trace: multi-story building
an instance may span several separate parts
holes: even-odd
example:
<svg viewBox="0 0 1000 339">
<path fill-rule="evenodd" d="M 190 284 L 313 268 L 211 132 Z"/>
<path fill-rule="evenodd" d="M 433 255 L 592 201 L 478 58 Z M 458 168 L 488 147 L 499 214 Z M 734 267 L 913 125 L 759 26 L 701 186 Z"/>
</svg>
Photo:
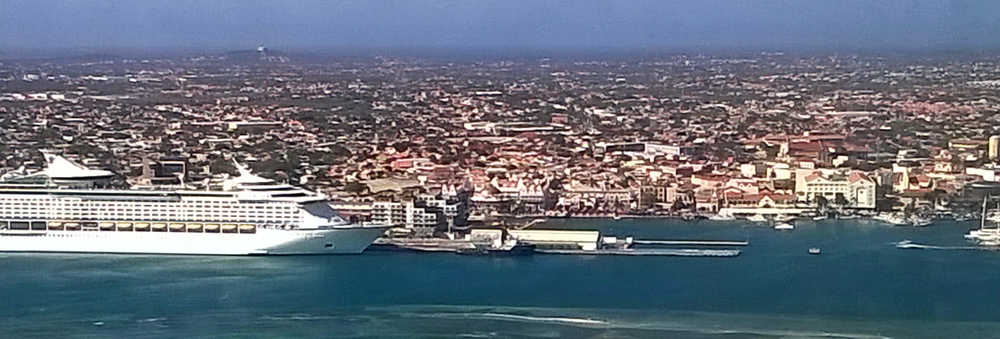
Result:
<svg viewBox="0 0 1000 339">
<path fill-rule="evenodd" d="M 874 209 L 876 202 L 875 196 L 876 184 L 870 177 L 860 171 L 828 170 L 808 170 L 800 169 L 796 171 L 795 186 L 796 195 L 801 202 L 817 203 L 820 196 L 831 204 L 841 204 L 845 207 L 865 209 Z"/>
<path fill-rule="evenodd" d="M 433 213 L 427 213 L 424 208 L 416 207 L 413 202 L 374 202 L 372 206 L 372 220 L 374 223 L 403 226 L 407 228 L 422 228 L 433 227 L 437 225 L 437 214 Z"/>
<path fill-rule="evenodd" d="M 458 204 L 449 202 L 445 200 L 423 195 L 417 197 L 414 201 L 406 202 L 373 202 L 371 216 L 373 222 L 382 224 L 399 225 L 409 228 L 432 228 L 449 224 L 459 213 Z"/>
</svg>

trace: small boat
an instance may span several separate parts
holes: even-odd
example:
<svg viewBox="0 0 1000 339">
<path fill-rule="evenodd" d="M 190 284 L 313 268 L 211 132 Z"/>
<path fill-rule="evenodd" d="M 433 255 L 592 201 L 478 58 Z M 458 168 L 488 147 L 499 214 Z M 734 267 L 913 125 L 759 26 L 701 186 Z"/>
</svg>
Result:
<svg viewBox="0 0 1000 339">
<path fill-rule="evenodd" d="M 816 255 L 820 254 L 821 252 L 820 248 L 817 248 L 813 247 L 815 248 L 809 248 L 808 251 L 809 254 Z"/>
<path fill-rule="evenodd" d="M 890 225 L 897 226 L 909 226 L 910 224 L 909 220 L 908 220 L 901 215 L 893 213 L 883 213 L 876 216 L 872 218 L 875 220 L 881 221 Z"/>
<path fill-rule="evenodd" d="M 787 222 L 792 221 L 796 218 L 795 217 L 787 215 L 782 214 L 775 217 L 774 220 L 778 222 Z"/>
<path fill-rule="evenodd" d="M 772 227 L 776 230 L 793 230 L 795 226 L 789 223 L 779 223 Z"/>
<path fill-rule="evenodd" d="M 710 220 L 721 221 L 729 221 L 734 220 L 737 218 L 736 217 L 730 214 L 720 213 L 719 214 L 713 215 L 709 217 Z"/>
<path fill-rule="evenodd" d="M 758 214 L 756 214 L 747 218 L 749 221 L 758 222 L 763 222 L 767 221 L 767 218 L 762 215 Z"/>
<path fill-rule="evenodd" d="M 186 223 L 186 228 L 187 232 L 193 232 L 197 233 L 203 231 L 203 225 L 200 223 L 188 223 L 187 225 Z"/>
<path fill-rule="evenodd" d="M 819 221 L 826 220 L 828 217 L 826 215 L 822 215 L 814 217 L 811 219 L 815 221 Z"/>
</svg>

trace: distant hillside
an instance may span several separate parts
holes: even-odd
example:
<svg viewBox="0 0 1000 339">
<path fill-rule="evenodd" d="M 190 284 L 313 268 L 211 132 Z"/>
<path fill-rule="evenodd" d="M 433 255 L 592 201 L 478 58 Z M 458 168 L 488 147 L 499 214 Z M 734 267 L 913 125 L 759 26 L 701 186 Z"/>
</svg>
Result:
<svg viewBox="0 0 1000 339">
<path fill-rule="evenodd" d="M 262 62 L 273 63 L 271 62 L 284 63 L 290 61 L 290 60 L 286 54 L 280 51 L 268 50 L 261 52 L 257 50 L 240 50 L 236 51 L 231 51 L 222 54 L 222 57 L 233 62 Z"/>
<path fill-rule="evenodd" d="M 68 55 L 56 56 L 34 57 L 6 57 L 1 59 L 8 62 L 15 62 L 24 65 L 34 65 L 48 63 L 70 64 L 89 63 L 98 63 L 112 61 L 119 61 L 125 59 L 124 57 L 112 54 L 106 54 L 95 53 L 91 54 Z"/>
</svg>

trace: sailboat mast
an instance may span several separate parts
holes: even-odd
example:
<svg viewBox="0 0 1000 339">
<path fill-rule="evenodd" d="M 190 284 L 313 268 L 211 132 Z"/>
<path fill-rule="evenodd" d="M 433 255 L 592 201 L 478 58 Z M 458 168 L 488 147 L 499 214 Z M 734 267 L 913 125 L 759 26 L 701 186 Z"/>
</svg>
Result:
<svg viewBox="0 0 1000 339">
<path fill-rule="evenodd" d="M 984 229 L 985 227 L 986 211 L 987 201 L 987 197 L 984 197 L 984 200 L 981 215 L 981 225 L 980 229 Z"/>
</svg>

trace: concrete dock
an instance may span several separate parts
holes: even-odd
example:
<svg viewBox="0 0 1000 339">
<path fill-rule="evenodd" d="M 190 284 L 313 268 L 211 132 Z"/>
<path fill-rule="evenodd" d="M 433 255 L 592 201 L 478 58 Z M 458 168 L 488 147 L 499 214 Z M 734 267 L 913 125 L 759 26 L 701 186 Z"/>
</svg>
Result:
<svg viewBox="0 0 1000 339">
<path fill-rule="evenodd" d="M 658 245 L 681 246 L 748 246 L 748 241 L 733 241 L 711 240 L 633 240 L 633 244 L 644 245 Z"/>
<path fill-rule="evenodd" d="M 584 250 L 558 250 L 540 249 L 536 252 L 543 254 L 583 255 L 613 255 L 636 256 L 672 256 L 695 257 L 736 257 L 742 252 L 737 250 L 705 249 L 603 249 L 586 251 Z"/>
</svg>

